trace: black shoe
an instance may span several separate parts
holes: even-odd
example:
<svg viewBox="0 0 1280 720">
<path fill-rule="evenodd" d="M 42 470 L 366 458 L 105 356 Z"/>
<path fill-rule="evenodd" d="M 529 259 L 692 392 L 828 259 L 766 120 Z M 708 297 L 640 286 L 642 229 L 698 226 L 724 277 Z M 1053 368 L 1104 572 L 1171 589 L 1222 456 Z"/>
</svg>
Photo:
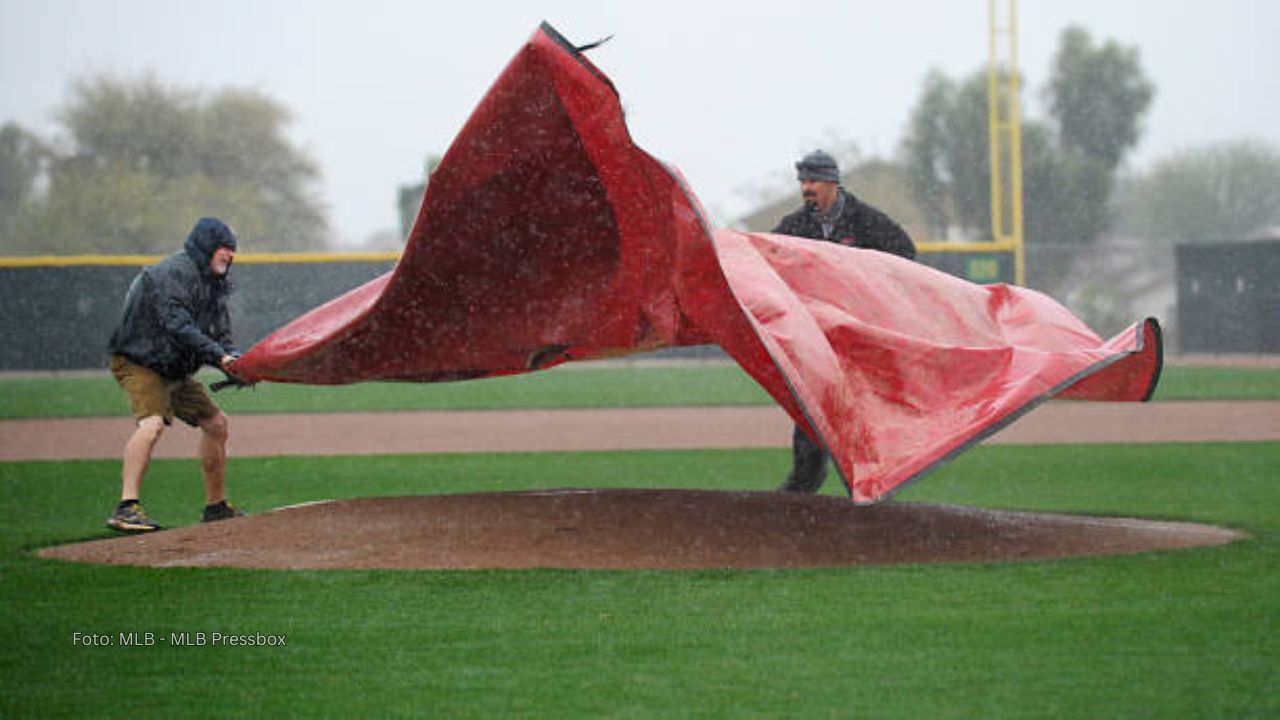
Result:
<svg viewBox="0 0 1280 720">
<path fill-rule="evenodd" d="M 118 505 L 106 522 L 107 527 L 120 532 L 129 533 L 142 533 L 160 530 L 161 526 L 150 519 L 139 502 L 132 502 L 126 504 Z"/>
<path fill-rule="evenodd" d="M 814 478 L 797 479 L 794 475 L 788 477 L 786 481 L 777 488 L 777 492 L 785 492 L 807 494 L 814 494 L 818 492 L 824 483 L 825 478 L 820 477 Z"/>
<path fill-rule="evenodd" d="M 225 501 L 220 502 L 212 505 L 206 505 L 203 510 L 201 522 L 205 523 L 225 520 L 233 518 L 246 516 L 246 513 L 241 511 L 233 505 Z"/>
</svg>

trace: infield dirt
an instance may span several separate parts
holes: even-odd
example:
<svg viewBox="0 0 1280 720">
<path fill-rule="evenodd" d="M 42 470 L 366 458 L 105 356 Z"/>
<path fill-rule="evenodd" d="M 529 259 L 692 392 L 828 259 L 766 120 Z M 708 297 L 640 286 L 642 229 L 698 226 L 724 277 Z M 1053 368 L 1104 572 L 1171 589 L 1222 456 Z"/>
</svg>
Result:
<svg viewBox="0 0 1280 720">
<path fill-rule="evenodd" d="M 929 562 L 992 562 L 1141 552 L 1230 543 L 1243 535 L 1211 526 L 890 502 L 860 508 L 841 498 L 772 493 L 657 490 L 548 490 L 533 492 L 375 498 L 309 504 L 218 523 L 49 548 L 39 553 L 44 557 L 109 564 L 278 568 L 719 568 L 800 567 Z M 239 417 L 232 454 L 242 455 L 531 450 L 595 450 L 649 448 L 783 446 L 789 436 L 789 420 L 775 408 L 682 408 L 621 411 L 567 411 Z M 987 442 L 1166 442 L 1200 440 L 1267 440 L 1280 438 L 1280 402 L 1143 404 L 1048 403 Z M 127 419 L 32 422 L 26 442 L 5 429 L 5 454 L 65 457 L 112 457 L 130 429 Z M 165 455 L 193 454 L 181 445 L 196 434 L 182 430 Z M 110 448 L 85 423 L 113 424 Z"/>
<path fill-rule="evenodd" d="M 756 492 L 573 489 L 567 490 L 373 498 L 307 504 L 218 523 L 51 548 L 40 552 L 45 557 L 99 563 L 162 566 L 221 566 L 282 569 L 569 568 L 627 569 L 782 568 L 946 562 L 990 562 L 1117 554 L 1223 544 L 1242 537 L 1238 532 L 1204 525 L 991 510 L 964 507 L 893 502 L 862 508 L 836 497 Z"/>
</svg>

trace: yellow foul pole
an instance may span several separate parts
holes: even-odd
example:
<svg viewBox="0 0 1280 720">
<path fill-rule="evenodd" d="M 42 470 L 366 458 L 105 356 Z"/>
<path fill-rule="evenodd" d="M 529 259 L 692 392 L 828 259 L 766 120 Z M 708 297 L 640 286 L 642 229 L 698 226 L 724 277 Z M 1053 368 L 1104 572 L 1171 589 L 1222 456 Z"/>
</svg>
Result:
<svg viewBox="0 0 1280 720">
<path fill-rule="evenodd" d="M 1025 269 L 1021 142 L 1016 31 L 1016 0 L 988 0 L 989 20 L 989 48 L 988 81 L 991 217 L 993 239 L 997 245 L 1009 246 L 1013 249 L 1015 265 L 1015 284 L 1025 285 Z M 1002 62 L 1000 50 L 1008 53 Z"/>
</svg>

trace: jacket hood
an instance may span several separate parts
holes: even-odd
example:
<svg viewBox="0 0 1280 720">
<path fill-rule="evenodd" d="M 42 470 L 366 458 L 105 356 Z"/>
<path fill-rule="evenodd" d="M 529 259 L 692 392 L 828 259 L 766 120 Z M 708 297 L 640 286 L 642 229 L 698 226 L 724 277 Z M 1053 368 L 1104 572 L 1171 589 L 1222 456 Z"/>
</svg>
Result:
<svg viewBox="0 0 1280 720">
<path fill-rule="evenodd" d="M 201 218 L 195 225 L 185 242 L 185 251 L 195 259 L 202 270 L 207 270 L 214 253 L 219 247 L 227 247 L 235 251 L 237 245 L 237 239 L 230 227 L 220 220 L 215 218 Z"/>
</svg>

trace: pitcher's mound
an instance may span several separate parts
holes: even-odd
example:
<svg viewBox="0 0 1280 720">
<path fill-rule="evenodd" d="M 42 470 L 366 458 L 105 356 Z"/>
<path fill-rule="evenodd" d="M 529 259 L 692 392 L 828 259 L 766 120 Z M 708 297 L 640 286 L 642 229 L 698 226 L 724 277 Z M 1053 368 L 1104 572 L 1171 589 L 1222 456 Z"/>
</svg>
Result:
<svg viewBox="0 0 1280 720">
<path fill-rule="evenodd" d="M 939 562 L 983 562 L 1129 553 L 1229 543 L 1242 534 L 1208 525 L 989 510 L 955 506 L 897 503 L 862 508 L 836 497 L 754 492 L 565 489 L 545 491 L 374 498 L 313 503 L 211 524 L 49 548 L 39 553 L 44 557 L 101 563 L 164 566 L 221 566 L 292 569 L 385 568 L 769 568 Z"/>
</svg>

